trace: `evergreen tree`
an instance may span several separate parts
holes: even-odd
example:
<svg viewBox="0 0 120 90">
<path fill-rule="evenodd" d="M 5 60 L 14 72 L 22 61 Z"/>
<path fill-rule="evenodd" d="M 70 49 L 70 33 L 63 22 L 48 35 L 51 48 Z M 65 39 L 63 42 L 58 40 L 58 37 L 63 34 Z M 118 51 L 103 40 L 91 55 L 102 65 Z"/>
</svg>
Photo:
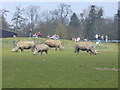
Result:
<svg viewBox="0 0 120 90">
<path fill-rule="evenodd" d="M 120 18 L 120 7 L 117 12 L 117 16 L 119 20 Z"/>
<path fill-rule="evenodd" d="M 117 17 L 118 25 L 117 23 L 118 27 L 118 38 L 120 41 L 120 1 L 119 3 L 119 7 L 117 13 Z"/>
<path fill-rule="evenodd" d="M 97 18 L 100 19 L 102 18 L 103 14 L 103 9 L 101 7 L 99 11 L 98 10 Z"/>
<path fill-rule="evenodd" d="M 118 17 L 116 13 L 114 16 L 114 20 L 112 24 L 112 28 L 111 35 L 112 39 L 114 39 L 118 40 Z"/>
<path fill-rule="evenodd" d="M 96 10 L 96 6 L 94 4 L 93 6 L 92 4 L 91 9 L 89 13 L 88 18 L 92 20 L 96 19 L 97 14 Z"/>
<path fill-rule="evenodd" d="M 94 39 L 95 31 L 96 31 L 95 28 L 94 23 L 97 17 L 96 7 L 93 5 L 92 5 L 87 19 L 86 28 L 85 37 L 89 39 Z"/>
<path fill-rule="evenodd" d="M 26 18 L 23 17 L 24 11 L 24 9 L 19 6 L 18 7 L 17 5 L 16 10 L 13 16 L 12 21 L 13 22 L 12 26 L 14 27 L 15 31 L 23 30 L 21 29 L 23 28 L 25 24 Z"/>
<path fill-rule="evenodd" d="M 70 18 L 70 26 L 75 27 L 80 25 L 79 19 L 78 18 L 76 14 L 77 13 L 73 13 L 73 14 Z"/>
<path fill-rule="evenodd" d="M 104 26 L 103 20 L 104 20 L 102 16 L 103 16 L 103 9 L 101 8 L 98 10 L 97 10 L 96 14 L 97 12 L 96 17 L 94 21 L 94 34 L 97 34 L 95 33 L 100 34 L 100 32 L 104 31 L 102 29 L 103 24 Z M 103 33 L 102 32 L 102 34 L 103 34 Z"/>
</svg>

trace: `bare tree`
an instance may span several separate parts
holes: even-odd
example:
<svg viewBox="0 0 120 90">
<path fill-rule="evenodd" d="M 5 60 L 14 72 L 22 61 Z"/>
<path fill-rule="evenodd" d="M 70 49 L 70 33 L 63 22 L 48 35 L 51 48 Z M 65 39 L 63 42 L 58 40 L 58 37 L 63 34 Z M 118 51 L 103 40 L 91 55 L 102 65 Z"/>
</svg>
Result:
<svg viewBox="0 0 120 90">
<path fill-rule="evenodd" d="M 41 16 L 39 18 L 39 22 L 52 23 L 56 22 L 57 20 L 54 14 L 53 15 L 53 11 L 45 10 L 46 11 L 42 11 L 39 16 Z"/>
<path fill-rule="evenodd" d="M 39 6 L 34 6 L 33 5 L 29 6 L 26 10 L 26 15 L 28 19 L 28 23 L 30 23 L 30 28 L 33 30 L 38 21 L 38 19 L 40 8 Z"/>
<path fill-rule="evenodd" d="M 72 12 L 72 10 L 70 8 L 71 6 L 63 3 L 59 5 L 58 8 L 53 11 L 53 12 L 56 17 L 57 18 L 61 21 L 60 22 L 64 24 L 65 23 L 67 23 L 65 21 L 67 20 L 69 16 Z"/>
<path fill-rule="evenodd" d="M 45 10 L 46 11 L 42 11 L 39 16 L 39 20 L 37 24 L 37 27 L 33 28 L 36 30 L 32 32 L 38 32 L 38 31 L 42 33 L 43 34 L 42 37 L 46 37 L 47 35 L 51 35 L 55 33 L 56 31 L 57 21 L 58 21 L 54 16 L 52 12 L 53 11 Z"/>
</svg>

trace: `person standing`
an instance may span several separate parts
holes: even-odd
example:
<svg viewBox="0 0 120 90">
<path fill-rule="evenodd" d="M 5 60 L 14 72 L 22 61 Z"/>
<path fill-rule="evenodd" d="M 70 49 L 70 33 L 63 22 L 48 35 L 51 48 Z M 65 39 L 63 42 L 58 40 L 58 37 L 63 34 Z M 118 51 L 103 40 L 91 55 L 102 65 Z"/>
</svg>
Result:
<svg viewBox="0 0 120 90">
<path fill-rule="evenodd" d="M 101 38 L 99 34 L 98 37 L 98 42 L 101 43 Z"/>
<path fill-rule="evenodd" d="M 95 35 L 96 41 L 97 43 L 98 41 L 98 34 Z"/>
<path fill-rule="evenodd" d="M 105 38 L 106 44 L 108 41 L 108 35 L 106 35 Z"/>
<path fill-rule="evenodd" d="M 32 37 L 32 29 L 30 29 L 29 33 L 29 37 Z"/>
<path fill-rule="evenodd" d="M 82 36 L 81 40 L 84 41 L 84 37 Z"/>
<path fill-rule="evenodd" d="M 104 42 L 104 36 L 102 34 L 101 38 L 103 44 Z"/>
</svg>

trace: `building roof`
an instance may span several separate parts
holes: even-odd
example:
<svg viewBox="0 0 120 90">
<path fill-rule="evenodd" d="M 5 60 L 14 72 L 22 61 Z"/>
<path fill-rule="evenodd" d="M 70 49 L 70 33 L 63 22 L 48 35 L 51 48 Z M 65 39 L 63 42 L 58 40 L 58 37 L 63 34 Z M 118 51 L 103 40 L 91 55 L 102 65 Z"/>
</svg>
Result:
<svg viewBox="0 0 120 90">
<path fill-rule="evenodd" d="M 0 30 L 8 31 L 9 32 L 18 34 L 17 33 L 17 32 L 5 29 L 0 28 Z"/>
</svg>

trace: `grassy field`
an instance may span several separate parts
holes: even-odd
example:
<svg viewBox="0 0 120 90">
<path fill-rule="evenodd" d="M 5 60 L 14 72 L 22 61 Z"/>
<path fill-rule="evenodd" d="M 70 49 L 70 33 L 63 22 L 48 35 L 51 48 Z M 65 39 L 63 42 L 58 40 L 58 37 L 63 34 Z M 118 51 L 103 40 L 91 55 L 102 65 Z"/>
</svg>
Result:
<svg viewBox="0 0 120 90">
<path fill-rule="evenodd" d="M 30 51 L 32 50 L 25 50 L 24 54 L 19 51 L 20 52 L 15 53 L 11 52 L 12 49 L 17 41 L 22 40 L 28 40 L 32 41 L 32 40 L 38 43 L 42 43 L 47 39 L 43 39 L 23 38 L 17 38 L 15 39 L 11 38 L 7 38 L 2 40 L 3 41 L 2 48 L 2 75 L 2 87 L 5 88 L 117 88 L 118 86 L 118 71 L 112 70 L 115 69 L 113 68 L 118 69 L 118 49 L 117 44 L 113 44 L 111 43 L 107 44 L 103 44 L 96 46 L 100 53 L 101 54 L 95 55 L 89 55 L 89 54 L 85 52 L 81 52 L 79 55 L 75 54 L 74 53 L 74 49 L 73 47 L 75 42 L 67 40 L 62 40 L 63 43 L 65 47 L 65 51 L 58 51 L 60 50 L 55 51 L 54 49 L 50 49 L 48 53 L 50 54 L 46 55 L 35 55 Z M 101 70 L 97 69 L 99 68 L 103 68 Z"/>
</svg>

